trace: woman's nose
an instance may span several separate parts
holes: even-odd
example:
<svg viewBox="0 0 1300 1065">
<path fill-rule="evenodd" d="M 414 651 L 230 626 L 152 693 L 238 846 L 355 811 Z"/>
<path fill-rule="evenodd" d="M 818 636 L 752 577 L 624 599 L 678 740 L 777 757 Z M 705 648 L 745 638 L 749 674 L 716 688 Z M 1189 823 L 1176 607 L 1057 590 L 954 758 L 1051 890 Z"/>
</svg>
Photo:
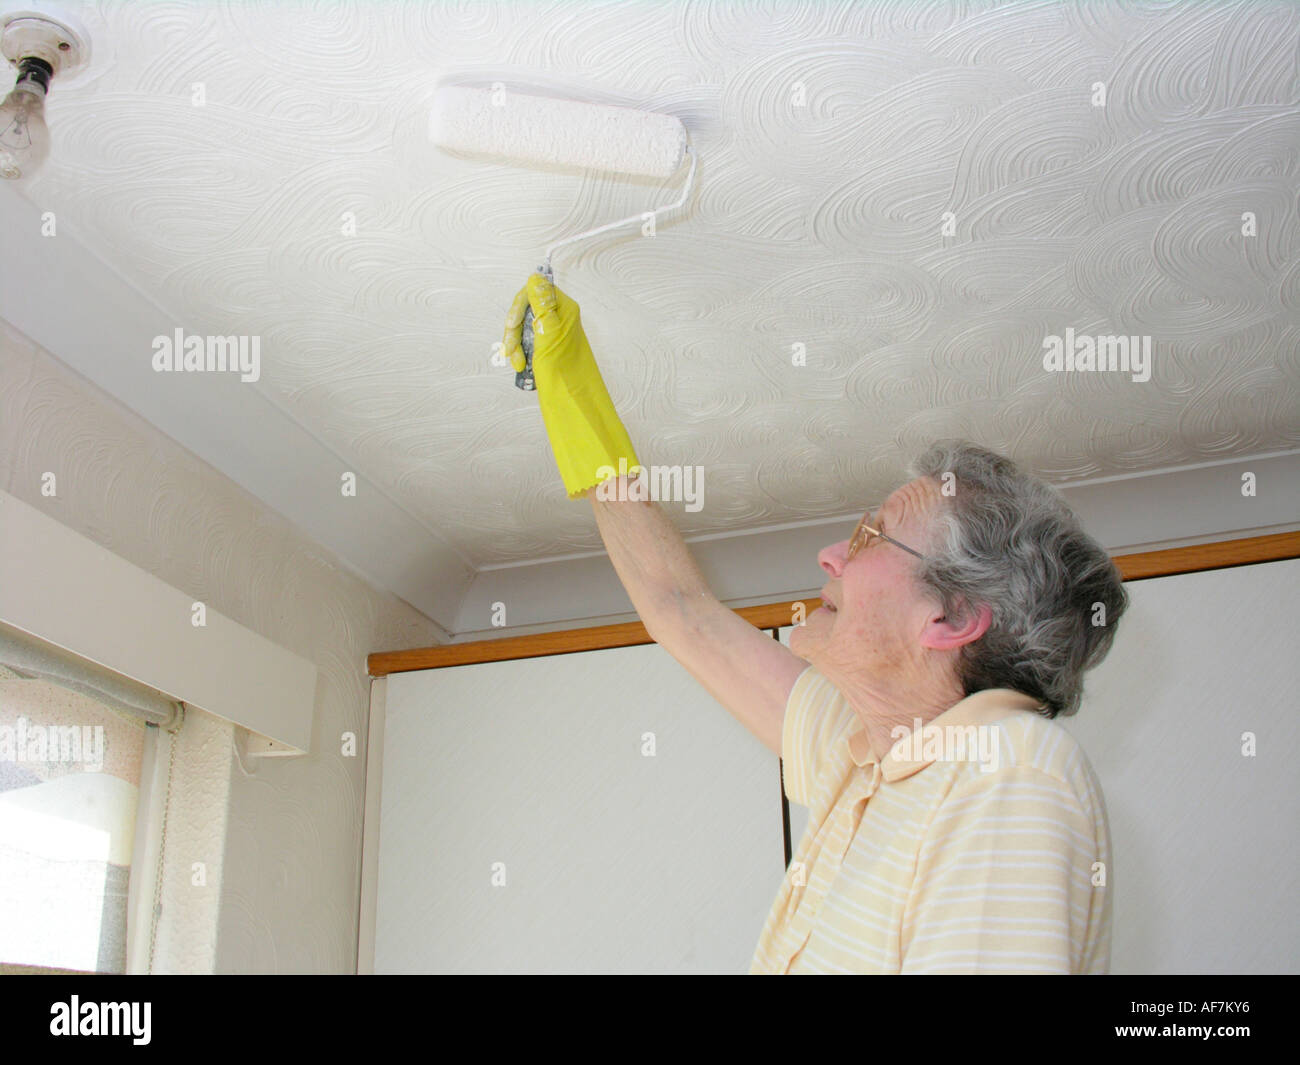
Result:
<svg viewBox="0 0 1300 1065">
<path fill-rule="evenodd" d="M 847 558 L 848 539 L 828 546 L 820 551 L 818 555 L 818 562 L 824 570 L 833 577 L 838 578 L 841 574 Z"/>
</svg>

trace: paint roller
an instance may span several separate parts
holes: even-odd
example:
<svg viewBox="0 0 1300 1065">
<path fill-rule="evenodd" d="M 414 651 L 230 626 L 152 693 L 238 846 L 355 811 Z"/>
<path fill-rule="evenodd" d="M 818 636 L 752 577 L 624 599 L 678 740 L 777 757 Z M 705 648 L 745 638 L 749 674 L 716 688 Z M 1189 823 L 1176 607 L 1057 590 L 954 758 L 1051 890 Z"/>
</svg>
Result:
<svg viewBox="0 0 1300 1065">
<path fill-rule="evenodd" d="M 491 89 L 447 85 L 436 90 L 430 121 L 430 140 L 444 149 L 466 154 L 504 157 L 524 163 L 581 167 L 662 178 L 676 174 L 685 156 L 690 156 L 690 168 L 682 194 L 675 202 L 553 242 L 547 249 L 539 271 L 553 281 L 551 258 L 558 248 L 625 225 L 645 223 L 647 216 L 674 209 L 685 203 L 694 181 L 696 159 L 680 119 L 667 114 L 505 91 L 499 85 Z M 534 390 L 532 307 L 525 311 L 521 344 L 526 362 L 525 370 L 516 373 L 516 388 Z"/>
</svg>

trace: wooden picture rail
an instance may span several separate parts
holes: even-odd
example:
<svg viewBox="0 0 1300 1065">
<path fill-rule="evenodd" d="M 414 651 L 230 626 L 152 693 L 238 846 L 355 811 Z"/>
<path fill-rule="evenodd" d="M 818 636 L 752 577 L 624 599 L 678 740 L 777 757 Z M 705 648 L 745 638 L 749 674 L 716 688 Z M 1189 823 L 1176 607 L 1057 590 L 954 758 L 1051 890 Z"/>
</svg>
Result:
<svg viewBox="0 0 1300 1065">
<path fill-rule="evenodd" d="M 368 673 L 375 678 L 393 673 L 653 643 L 641 622 L 628 623 L 588 627 L 464 643 L 369 654 Z M 1125 581 L 1129 581 L 1300 557 L 1300 532 L 1290 532 L 1119 556 L 1114 559 Z M 781 602 L 737 609 L 736 613 L 759 629 L 791 626 L 796 602 L 802 602 L 806 615 L 821 605 L 819 598 Z"/>
</svg>

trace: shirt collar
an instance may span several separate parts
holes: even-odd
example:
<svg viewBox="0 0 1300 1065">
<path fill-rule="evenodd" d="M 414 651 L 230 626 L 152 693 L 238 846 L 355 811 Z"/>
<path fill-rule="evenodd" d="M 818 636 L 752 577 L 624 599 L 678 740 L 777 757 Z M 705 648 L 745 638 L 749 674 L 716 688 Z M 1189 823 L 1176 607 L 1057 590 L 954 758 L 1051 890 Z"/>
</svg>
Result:
<svg viewBox="0 0 1300 1065">
<path fill-rule="evenodd" d="M 1016 711 L 1037 712 L 1043 705 L 1041 700 L 1010 688 L 985 689 L 967 696 L 922 727 L 921 752 L 923 756 L 925 731 L 937 727 L 992 724 Z M 933 762 L 934 758 L 915 758 L 917 741 L 913 727 L 907 735 L 898 739 L 881 762 L 882 777 L 891 782 L 913 775 Z M 848 738 L 849 751 L 855 765 L 862 767 L 873 765 L 877 761 L 872 752 L 865 727 L 860 725 Z"/>
</svg>

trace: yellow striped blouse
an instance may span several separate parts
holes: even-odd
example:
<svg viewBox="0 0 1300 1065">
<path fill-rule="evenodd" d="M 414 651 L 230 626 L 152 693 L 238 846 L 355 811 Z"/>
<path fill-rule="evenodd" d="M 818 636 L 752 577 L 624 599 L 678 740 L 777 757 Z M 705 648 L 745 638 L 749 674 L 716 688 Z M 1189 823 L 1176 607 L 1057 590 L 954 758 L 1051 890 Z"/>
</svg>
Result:
<svg viewBox="0 0 1300 1065">
<path fill-rule="evenodd" d="M 809 807 L 809 821 L 760 936 L 750 973 L 1106 973 L 1109 966 L 1111 916 L 1109 827 L 1101 787 L 1083 751 L 1063 727 L 1035 712 L 1036 699 L 1009 689 L 991 689 L 968 696 L 926 726 L 899 737 L 882 761 L 875 760 L 860 721 L 844 696 L 812 666 L 795 683 L 786 707 L 782 741 L 785 788 L 789 800 Z"/>
</svg>

